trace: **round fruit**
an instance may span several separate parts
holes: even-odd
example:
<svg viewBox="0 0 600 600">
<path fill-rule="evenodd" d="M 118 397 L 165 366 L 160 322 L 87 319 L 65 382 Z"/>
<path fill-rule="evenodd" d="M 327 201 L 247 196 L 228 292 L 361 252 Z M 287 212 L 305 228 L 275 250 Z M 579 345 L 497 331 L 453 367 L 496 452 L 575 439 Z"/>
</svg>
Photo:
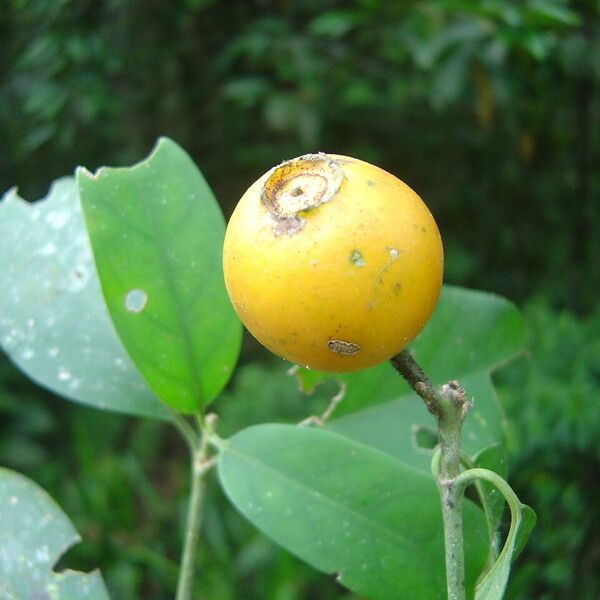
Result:
<svg viewBox="0 0 600 600">
<path fill-rule="evenodd" d="M 437 226 L 427 207 L 416 193 L 396 177 L 371 164 L 349 157 L 319 153 L 306 155 L 287 161 L 272 169 L 252 185 L 240 200 L 229 222 L 224 242 L 224 271 L 226 287 L 237 314 L 248 329 L 264 346 L 283 358 L 305 367 L 340 372 L 357 370 L 383 362 L 401 351 L 423 328 L 437 303 L 443 274 L 443 247 Z"/>
</svg>

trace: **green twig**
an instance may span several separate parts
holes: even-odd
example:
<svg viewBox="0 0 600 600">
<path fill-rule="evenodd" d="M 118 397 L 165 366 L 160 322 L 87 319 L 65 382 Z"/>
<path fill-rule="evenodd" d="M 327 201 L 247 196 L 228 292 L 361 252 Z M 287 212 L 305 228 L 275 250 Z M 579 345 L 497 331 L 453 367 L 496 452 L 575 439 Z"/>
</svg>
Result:
<svg viewBox="0 0 600 600">
<path fill-rule="evenodd" d="M 187 442 L 190 449 L 191 465 L 191 493 L 188 506 L 185 530 L 185 540 L 182 555 L 177 586 L 176 600 L 192 600 L 193 584 L 197 559 L 197 553 L 199 541 L 206 481 L 206 474 L 215 464 L 214 457 L 209 457 L 209 447 L 215 435 L 213 430 L 217 415 L 210 414 L 203 418 L 201 415 L 196 415 L 200 434 L 198 435 L 187 421 L 178 414 L 174 414 L 174 423 Z"/>
<path fill-rule="evenodd" d="M 444 528 L 447 586 L 448 600 L 465 600 L 465 595 L 462 502 L 464 488 L 456 485 L 456 478 L 459 474 L 461 457 L 460 442 L 462 418 L 462 409 L 455 400 L 452 393 L 455 388 L 444 386 L 439 394 L 439 409 L 438 424 L 440 439 L 440 470 L 437 482 L 440 493 Z"/>
<path fill-rule="evenodd" d="M 172 423 L 178 431 L 188 446 L 190 453 L 194 453 L 198 446 L 198 434 L 186 419 L 184 416 L 174 410 L 171 409 Z"/>
<path fill-rule="evenodd" d="M 464 487 L 455 484 L 460 472 L 461 456 L 460 444 L 461 426 L 469 406 L 463 389 L 455 380 L 438 388 L 434 386 L 407 349 L 399 354 L 391 359 L 392 366 L 401 374 L 424 401 L 428 409 L 437 419 L 440 444 L 439 451 L 434 457 L 432 467 L 440 493 L 444 530 L 447 585 L 448 600 L 465 600 L 466 594 L 465 587 L 462 509 Z"/>
<path fill-rule="evenodd" d="M 205 476 L 210 467 L 207 463 L 208 453 L 208 438 L 202 433 L 200 443 L 193 451 L 191 455 L 191 472 L 192 488 L 187 513 L 185 529 L 185 540 L 182 555 L 176 595 L 176 600 L 192 600 L 193 583 L 195 572 L 202 514 L 205 485 Z"/>
</svg>

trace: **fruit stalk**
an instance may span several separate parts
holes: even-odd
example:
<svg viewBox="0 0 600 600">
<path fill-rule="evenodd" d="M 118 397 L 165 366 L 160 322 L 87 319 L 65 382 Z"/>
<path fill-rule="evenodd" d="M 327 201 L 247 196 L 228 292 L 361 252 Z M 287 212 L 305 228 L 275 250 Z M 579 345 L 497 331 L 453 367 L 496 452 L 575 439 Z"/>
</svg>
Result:
<svg viewBox="0 0 600 600">
<path fill-rule="evenodd" d="M 462 423 L 469 407 L 464 390 L 457 381 L 452 381 L 438 388 L 434 386 L 407 349 L 390 359 L 392 364 L 424 401 L 428 409 L 436 418 L 438 425 L 439 447 L 439 464 L 434 465 L 436 481 L 440 494 L 444 530 L 445 548 L 445 556 L 448 600 L 465 600 L 466 594 L 465 585 L 462 508 L 463 486 L 456 484 L 456 479 L 460 472 L 460 464 L 461 458 L 460 441 Z"/>
</svg>

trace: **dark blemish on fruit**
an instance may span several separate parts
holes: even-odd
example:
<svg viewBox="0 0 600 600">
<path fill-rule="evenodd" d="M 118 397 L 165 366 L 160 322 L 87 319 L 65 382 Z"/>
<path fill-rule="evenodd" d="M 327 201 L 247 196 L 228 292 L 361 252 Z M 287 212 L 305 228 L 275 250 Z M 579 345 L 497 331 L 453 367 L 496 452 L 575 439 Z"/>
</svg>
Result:
<svg viewBox="0 0 600 600">
<path fill-rule="evenodd" d="M 354 343 L 341 340 L 331 340 L 327 342 L 327 346 L 329 350 L 337 354 L 345 356 L 351 356 L 357 354 L 360 350 L 360 346 Z"/>
<path fill-rule="evenodd" d="M 315 208 L 332 199 L 337 193 L 344 179 L 344 173 L 337 162 L 328 155 L 323 153 L 305 155 L 282 163 L 271 170 L 263 186 L 260 197 L 261 202 L 271 215 L 273 219 L 272 230 L 276 237 L 285 234 L 292 236 L 302 230 L 305 224 L 305 219 L 301 217 L 305 212 Z"/>
<path fill-rule="evenodd" d="M 361 267 L 365 265 L 365 262 L 361 253 L 359 250 L 353 250 L 351 254 L 350 255 L 350 262 L 356 266 Z"/>
</svg>

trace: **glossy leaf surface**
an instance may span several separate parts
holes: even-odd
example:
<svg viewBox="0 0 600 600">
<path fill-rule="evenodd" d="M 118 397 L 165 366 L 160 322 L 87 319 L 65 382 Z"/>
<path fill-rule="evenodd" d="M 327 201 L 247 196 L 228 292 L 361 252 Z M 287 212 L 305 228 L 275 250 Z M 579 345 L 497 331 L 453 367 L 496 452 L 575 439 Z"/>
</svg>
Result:
<svg viewBox="0 0 600 600">
<path fill-rule="evenodd" d="M 327 430 L 304 427 L 268 424 L 248 428 L 226 441 L 219 458 L 219 476 L 226 494 L 242 513 L 268 536 L 316 568 L 327 573 L 334 573 L 345 586 L 371 600 L 387 600 L 401 597 L 416 600 L 444 599 L 446 594 L 442 524 L 438 492 L 432 478 L 389 456 Z M 465 500 L 467 586 L 472 592 L 476 578 L 484 563 L 487 549 L 484 515 L 472 504 Z"/>
<path fill-rule="evenodd" d="M 228 380 L 236 362 L 241 340 L 241 326 L 226 295 L 222 274 L 221 251 L 225 225 L 221 212 L 208 185 L 188 155 L 172 141 L 162 138 L 147 159 L 130 168 L 102 168 L 94 175 L 80 168 L 77 175 L 82 204 L 105 299 L 119 336 L 134 362 L 154 392 L 168 405 L 183 412 L 195 412 L 213 400 Z"/>
</svg>

